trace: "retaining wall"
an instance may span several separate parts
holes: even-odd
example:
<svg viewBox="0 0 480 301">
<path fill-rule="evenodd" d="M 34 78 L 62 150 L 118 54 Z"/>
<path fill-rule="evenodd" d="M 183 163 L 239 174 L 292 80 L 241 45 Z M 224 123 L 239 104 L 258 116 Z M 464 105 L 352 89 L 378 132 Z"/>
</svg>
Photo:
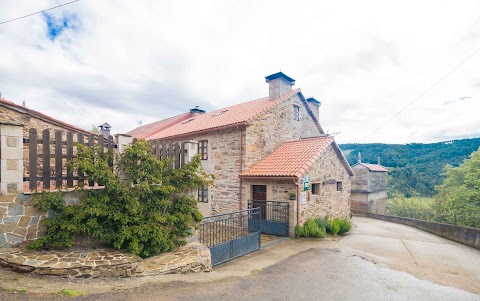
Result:
<svg viewBox="0 0 480 301">
<path fill-rule="evenodd" d="M 421 230 L 446 238 L 466 245 L 480 250 L 480 229 L 478 228 L 463 227 L 459 226 L 441 223 L 402 217 L 381 215 L 379 214 L 367 213 L 368 217 L 399 223 L 415 227 Z"/>
</svg>

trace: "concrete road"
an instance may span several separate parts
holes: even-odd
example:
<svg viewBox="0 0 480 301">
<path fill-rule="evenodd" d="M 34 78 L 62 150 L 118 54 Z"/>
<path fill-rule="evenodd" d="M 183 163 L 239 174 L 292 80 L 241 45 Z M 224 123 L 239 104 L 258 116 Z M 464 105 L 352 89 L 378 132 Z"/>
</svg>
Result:
<svg viewBox="0 0 480 301">
<path fill-rule="evenodd" d="M 480 300 L 480 251 L 429 234 L 407 226 L 361 217 L 354 217 L 356 227 L 350 235 L 332 240 L 287 240 L 219 267 L 212 273 L 132 279 L 96 279 L 71 281 L 18 277 L 17 284 L 26 288 L 27 293 L 23 295 L 1 292 L 0 300 L 66 300 L 50 294 L 64 288 L 90 293 L 78 300 L 354 300 Z M 2 278 L 2 285 L 12 279 Z M 29 294 L 34 291 L 41 294 Z"/>
</svg>

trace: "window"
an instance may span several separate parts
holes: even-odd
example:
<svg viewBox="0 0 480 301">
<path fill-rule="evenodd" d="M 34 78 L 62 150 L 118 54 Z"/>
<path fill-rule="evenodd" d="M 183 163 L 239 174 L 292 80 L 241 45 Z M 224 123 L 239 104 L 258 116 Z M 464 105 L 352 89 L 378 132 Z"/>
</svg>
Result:
<svg viewBox="0 0 480 301">
<path fill-rule="evenodd" d="M 320 183 L 313 183 L 312 186 L 312 194 L 314 195 L 318 195 L 320 190 Z"/>
<path fill-rule="evenodd" d="M 198 189 L 198 201 L 201 202 L 208 203 L 208 187 L 206 186 L 201 187 L 203 188 Z"/>
<path fill-rule="evenodd" d="M 294 117 L 293 115 L 294 120 L 299 121 L 300 107 L 296 105 L 294 105 Z"/>
<path fill-rule="evenodd" d="M 208 140 L 203 140 L 198 142 L 198 154 L 201 154 L 201 159 L 203 160 L 207 160 L 208 158 Z"/>
<path fill-rule="evenodd" d="M 343 182 L 341 181 L 339 181 L 335 184 L 337 184 L 337 191 L 342 191 L 343 189 Z"/>
</svg>

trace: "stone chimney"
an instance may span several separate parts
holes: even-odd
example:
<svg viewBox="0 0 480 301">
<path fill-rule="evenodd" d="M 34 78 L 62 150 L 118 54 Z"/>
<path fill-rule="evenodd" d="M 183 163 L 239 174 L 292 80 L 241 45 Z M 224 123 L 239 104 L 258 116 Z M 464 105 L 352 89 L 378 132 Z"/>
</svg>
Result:
<svg viewBox="0 0 480 301">
<path fill-rule="evenodd" d="M 269 85 L 269 99 L 272 100 L 277 99 L 283 95 L 291 91 L 292 91 L 292 87 L 295 83 L 295 80 L 289 77 L 283 73 L 279 72 L 265 77 L 266 81 Z"/>
<path fill-rule="evenodd" d="M 105 137 L 109 136 L 110 135 L 110 131 L 111 127 L 108 123 L 105 123 L 99 126 L 100 132 L 100 134 L 104 136 Z"/>
<path fill-rule="evenodd" d="M 312 97 L 311 97 L 307 99 L 306 100 L 309 106 L 317 120 L 318 122 L 319 120 L 319 109 L 321 105 L 321 102 Z"/>
<path fill-rule="evenodd" d="M 362 153 L 358 152 L 357 161 L 357 163 L 362 163 L 361 160 L 361 154 Z"/>
<path fill-rule="evenodd" d="M 195 108 L 191 109 L 190 108 L 190 113 L 194 115 L 195 116 L 200 114 L 204 114 L 205 112 L 205 110 L 200 109 L 199 106 L 195 106 Z"/>
</svg>

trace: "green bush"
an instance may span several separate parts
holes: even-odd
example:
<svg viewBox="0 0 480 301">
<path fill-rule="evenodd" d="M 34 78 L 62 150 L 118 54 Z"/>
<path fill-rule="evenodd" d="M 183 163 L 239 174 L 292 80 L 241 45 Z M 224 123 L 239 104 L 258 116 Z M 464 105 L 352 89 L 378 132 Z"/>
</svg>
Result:
<svg viewBox="0 0 480 301">
<path fill-rule="evenodd" d="M 295 228 L 295 233 L 296 237 L 326 237 L 326 231 L 325 227 L 320 227 L 317 223 L 315 219 L 309 219 L 301 226 L 297 225 Z"/>
<path fill-rule="evenodd" d="M 339 233 L 341 226 L 341 224 L 340 219 L 336 218 L 335 218 L 329 221 L 330 234 L 337 235 Z"/>
<path fill-rule="evenodd" d="M 350 231 L 351 227 L 351 222 L 350 220 L 346 218 L 343 218 L 339 220 L 340 222 L 340 229 L 339 234 L 344 234 Z"/>
<path fill-rule="evenodd" d="M 143 140 L 139 140 L 122 154 L 113 170 L 110 166 L 113 161 L 113 152 L 102 153 L 99 148 L 89 148 L 78 144 L 76 161 L 70 162 L 69 168 L 82 171 L 87 175 L 87 180 L 105 184 L 105 189 L 80 190 L 80 205 L 65 206 L 64 196 L 60 192 L 54 193 L 45 192 L 36 196 L 35 207 L 42 211 L 55 211 L 54 216 L 43 221 L 48 230 L 44 236 L 29 245 L 29 249 L 48 248 L 66 248 L 72 245 L 74 235 L 90 235 L 116 249 L 123 249 L 143 257 L 147 257 L 171 250 L 186 243 L 184 239 L 190 235 L 191 227 L 201 220 L 202 216 L 197 207 L 196 200 L 191 194 L 191 190 L 209 184 L 211 177 L 202 171 L 200 157 L 196 157 L 179 169 L 174 169 L 171 160 L 159 160 L 152 154 L 151 145 Z M 124 174 L 119 178 L 118 173 Z"/>
<path fill-rule="evenodd" d="M 329 222 L 328 224 L 327 220 L 319 218 L 316 218 L 314 219 L 317 224 L 320 228 L 323 228 L 327 230 L 328 232 L 329 226 Z"/>
</svg>

